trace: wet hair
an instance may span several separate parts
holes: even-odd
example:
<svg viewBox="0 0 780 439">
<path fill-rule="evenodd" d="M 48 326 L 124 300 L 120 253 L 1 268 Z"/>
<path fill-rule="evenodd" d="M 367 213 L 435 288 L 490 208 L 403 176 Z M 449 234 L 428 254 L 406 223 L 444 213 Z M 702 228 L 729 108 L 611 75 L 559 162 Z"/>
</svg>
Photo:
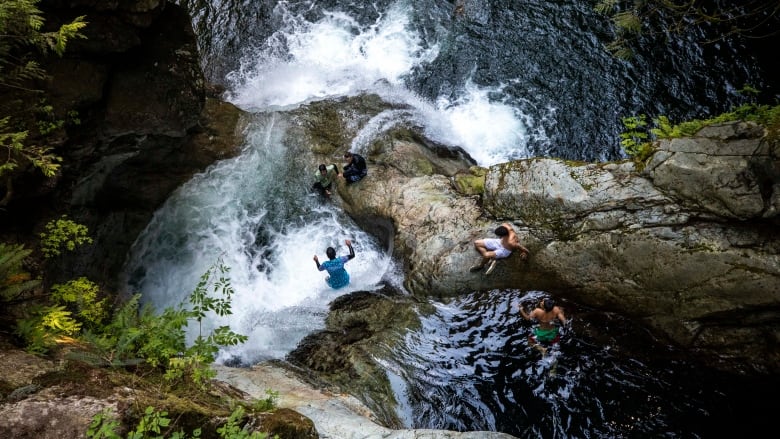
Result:
<svg viewBox="0 0 780 439">
<path fill-rule="evenodd" d="M 507 236 L 509 233 L 508 229 L 504 226 L 498 226 L 494 231 L 494 233 L 498 236 L 502 236 L 500 237 Z"/>
<path fill-rule="evenodd" d="M 553 299 L 551 298 L 546 298 L 542 300 L 543 306 L 543 310 L 544 308 L 545 312 L 549 312 L 553 310 L 555 303 Z"/>
<path fill-rule="evenodd" d="M 331 260 L 336 258 L 336 252 L 334 248 L 332 247 L 328 247 L 326 250 L 326 254 Z"/>
<path fill-rule="evenodd" d="M 344 158 L 350 158 L 354 155 L 350 152 L 348 151 L 344 153 Z"/>
<path fill-rule="evenodd" d="M 327 169 L 325 164 L 320 164 L 318 168 L 321 171 L 326 171 L 326 169 Z"/>
</svg>

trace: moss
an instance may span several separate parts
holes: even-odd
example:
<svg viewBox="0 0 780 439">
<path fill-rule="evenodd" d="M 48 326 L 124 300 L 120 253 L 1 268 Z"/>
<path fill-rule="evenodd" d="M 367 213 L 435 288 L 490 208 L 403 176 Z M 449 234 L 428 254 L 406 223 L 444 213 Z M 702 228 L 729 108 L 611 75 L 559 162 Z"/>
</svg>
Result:
<svg viewBox="0 0 780 439">
<path fill-rule="evenodd" d="M 561 159 L 562 162 L 569 167 L 578 167 L 586 165 L 590 163 L 584 161 L 576 160 Z"/>
<path fill-rule="evenodd" d="M 593 184 L 588 183 L 583 180 L 580 175 L 572 169 L 570 173 L 571 178 L 579 183 L 581 187 L 587 191 L 589 191 L 593 188 Z"/>
<path fill-rule="evenodd" d="M 411 163 L 413 170 L 414 168 L 415 175 L 424 175 L 429 176 L 433 174 L 434 172 L 433 164 L 428 160 L 424 158 L 416 158 Z"/>
<path fill-rule="evenodd" d="M 335 106 L 320 105 L 317 112 L 312 112 L 313 117 L 307 119 L 305 123 L 312 151 L 321 154 L 329 154 L 338 149 L 342 149 L 350 143 L 347 137 L 347 128 L 341 115 Z"/>
<path fill-rule="evenodd" d="M 14 389 L 15 391 L 15 387 L 6 381 L 1 379 L 0 380 L 0 402 L 1 404 Z"/>
<path fill-rule="evenodd" d="M 559 241 L 571 241 L 577 238 L 577 233 L 568 221 L 564 217 L 561 211 L 540 200 L 530 199 L 524 202 L 520 215 L 525 222 L 550 230 Z"/>
<path fill-rule="evenodd" d="M 461 172 L 456 174 L 453 178 L 453 184 L 458 192 L 465 195 L 480 195 L 484 193 L 485 189 L 485 182 L 488 169 L 476 166 L 469 167 L 469 173 Z"/>
<path fill-rule="evenodd" d="M 318 437 L 313 421 L 297 412 L 289 409 L 279 409 L 264 417 L 261 424 L 261 430 L 268 433 L 270 438 L 277 434 L 280 438 L 291 439 L 305 439 Z"/>
</svg>

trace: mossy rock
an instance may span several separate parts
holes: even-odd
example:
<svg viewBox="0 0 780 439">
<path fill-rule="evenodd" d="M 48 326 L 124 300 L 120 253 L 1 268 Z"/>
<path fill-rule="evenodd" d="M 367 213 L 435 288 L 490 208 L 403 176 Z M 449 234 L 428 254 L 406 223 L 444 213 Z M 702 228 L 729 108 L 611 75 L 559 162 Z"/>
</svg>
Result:
<svg viewBox="0 0 780 439">
<path fill-rule="evenodd" d="M 488 169 L 476 166 L 469 167 L 469 173 L 459 173 L 454 176 L 453 180 L 456 190 L 460 193 L 466 195 L 480 195 L 484 193 L 485 187 L 485 180 Z"/>
<path fill-rule="evenodd" d="M 264 416 L 260 423 L 260 431 L 268 433 L 268 437 L 273 437 L 277 436 L 281 439 L 318 439 L 319 435 L 312 420 L 301 414 L 293 410 L 285 408 L 280 408 Z"/>
</svg>

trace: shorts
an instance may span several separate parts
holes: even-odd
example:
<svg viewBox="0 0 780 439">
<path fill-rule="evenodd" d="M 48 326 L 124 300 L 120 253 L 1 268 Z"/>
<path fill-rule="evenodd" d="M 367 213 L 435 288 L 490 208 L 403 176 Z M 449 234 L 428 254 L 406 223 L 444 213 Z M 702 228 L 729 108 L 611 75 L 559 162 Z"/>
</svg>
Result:
<svg viewBox="0 0 780 439">
<path fill-rule="evenodd" d="M 494 251 L 496 256 L 494 257 L 497 259 L 506 258 L 511 255 L 512 251 L 508 250 L 501 245 L 501 239 L 493 238 L 482 239 L 486 248 L 491 251 Z"/>
<path fill-rule="evenodd" d="M 545 343 L 556 343 L 559 339 L 559 332 L 557 326 L 550 329 L 543 329 L 538 327 L 534 329 L 534 334 L 533 336 L 536 342 Z"/>
</svg>

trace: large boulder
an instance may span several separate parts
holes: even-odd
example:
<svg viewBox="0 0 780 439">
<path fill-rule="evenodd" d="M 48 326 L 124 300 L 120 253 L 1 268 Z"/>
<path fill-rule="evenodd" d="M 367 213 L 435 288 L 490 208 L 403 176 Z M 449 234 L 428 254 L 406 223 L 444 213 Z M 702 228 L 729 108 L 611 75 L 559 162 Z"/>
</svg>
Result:
<svg viewBox="0 0 780 439">
<path fill-rule="evenodd" d="M 437 162 L 458 160 L 431 156 L 423 143 L 401 136 L 368 151 L 369 177 L 354 185 L 339 185 L 342 206 L 360 223 L 387 222 L 396 254 L 404 263 L 407 276 L 406 287 L 415 295 L 445 297 L 476 290 L 507 288 L 548 291 L 591 306 L 608 309 L 642 320 L 655 331 L 692 350 L 714 355 L 725 369 L 777 372 L 780 364 L 778 309 L 780 302 L 780 236 L 777 232 L 778 167 L 777 142 L 771 142 L 758 127 L 735 122 L 703 130 L 698 136 L 675 142 L 663 142 L 643 173 L 630 162 L 589 164 L 550 159 L 528 159 L 499 164 L 487 169 L 482 197 L 458 191 L 459 176 L 475 174 L 468 160 L 461 160 L 458 172 Z M 527 261 L 514 255 L 500 262 L 491 276 L 470 273 L 468 267 L 478 259 L 472 240 L 489 235 L 503 221 L 511 221 L 531 254 Z M 694 154 L 703 171 L 675 173 L 674 169 L 693 160 L 684 154 Z M 416 161 L 423 156 L 433 161 L 429 166 L 398 165 Z M 716 137 L 719 153 L 705 153 Z M 424 169 L 448 169 L 435 173 Z"/>
<path fill-rule="evenodd" d="M 780 142 L 760 141 L 764 136 L 763 128 L 750 123 L 733 123 L 702 128 L 695 137 L 661 140 L 658 152 L 654 154 L 644 173 L 659 189 L 672 195 L 682 204 L 714 215 L 720 218 L 745 220 L 764 217 L 769 218 L 777 216 L 780 209 Z"/>
</svg>

